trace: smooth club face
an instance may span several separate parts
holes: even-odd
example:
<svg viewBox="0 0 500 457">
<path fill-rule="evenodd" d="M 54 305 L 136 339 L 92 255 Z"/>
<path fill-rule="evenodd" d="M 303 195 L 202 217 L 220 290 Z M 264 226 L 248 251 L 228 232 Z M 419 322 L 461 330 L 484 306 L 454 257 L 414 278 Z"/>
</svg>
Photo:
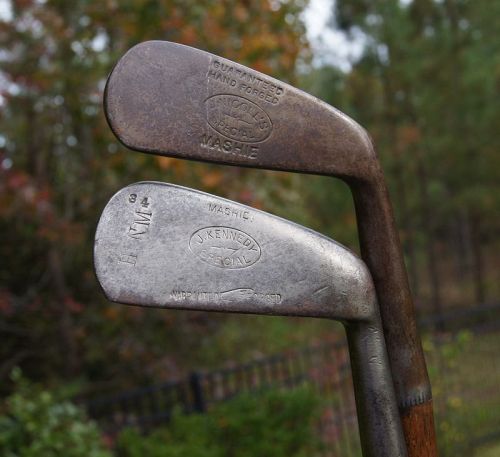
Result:
<svg viewBox="0 0 500 457">
<path fill-rule="evenodd" d="M 160 307 L 263 314 L 324 317 L 347 321 L 371 320 L 376 314 L 376 298 L 370 275 L 363 262 L 345 247 L 317 233 L 277 217 L 219 197 L 173 185 L 151 182 L 144 182 L 127 186 L 112 197 L 103 212 L 96 232 L 94 258 L 97 277 L 107 297 L 112 301 L 129 304 Z"/>
<path fill-rule="evenodd" d="M 353 180 L 371 178 L 379 169 L 377 159 L 370 140 L 364 129 L 344 114 L 316 98 L 287 84 L 239 64 L 203 51 L 171 42 L 151 41 L 139 44 L 127 52 L 117 64 L 108 79 L 104 102 L 108 121 L 115 135 L 129 148 L 146 152 L 182 158 L 251 167 L 333 175 Z"/>
</svg>

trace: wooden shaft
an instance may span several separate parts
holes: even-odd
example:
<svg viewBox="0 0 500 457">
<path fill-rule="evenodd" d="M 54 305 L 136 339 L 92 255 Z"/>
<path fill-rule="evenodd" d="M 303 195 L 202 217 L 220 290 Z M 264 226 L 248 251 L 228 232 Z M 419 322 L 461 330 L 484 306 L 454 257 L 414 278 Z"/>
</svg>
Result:
<svg viewBox="0 0 500 457">
<path fill-rule="evenodd" d="M 353 193 L 357 217 L 362 258 L 366 263 L 372 275 L 378 299 L 397 399 L 410 457 L 437 457 L 431 390 L 421 342 L 416 325 L 415 314 L 400 243 L 389 198 L 382 171 L 368 181 L 349 183 Z"/>
<path fill-rule="evenodd" d="M 437 446 L 435 438 L 435 430 L 433 412 L 433 402 L 430 400 L 422 404 L 411 407 L 406 410 L 400 410 L 402 419 L 403 431 L 405 435 L 409 457 L 434 457 L 438 455 Z"/>
</svg>

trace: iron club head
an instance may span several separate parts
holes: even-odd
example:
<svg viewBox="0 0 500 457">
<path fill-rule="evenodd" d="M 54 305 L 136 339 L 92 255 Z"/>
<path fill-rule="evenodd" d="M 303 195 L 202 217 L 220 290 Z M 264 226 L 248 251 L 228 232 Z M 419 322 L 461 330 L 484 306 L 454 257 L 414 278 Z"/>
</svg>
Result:
<svg viewBox="0 0 500 457">
<path fill-rule="evenodd" d="M 143 182 L 126 187 L 113 196 L 102 213 L 95 236 L 94 259 L 97 278 L 109 300 L 121 303 L 169 308 L 262 314 L 321 317 L 342 321 L 346 327 L 350 351 L 363 452 L 365 456 L 407 456 L 379 315 L 376 296 L 370 274 L 363 262 L 350 251 L 336 242 L 310 230 L 280 218 L 216 196 L 173 185 L 151 182 Z"/>
<path fill-rule="evenodd" d="M 365 130 L 343 113 L 312 96 L 274 78 L 210 53 L 172 42 L 150 41 L 139 44 L 127 52 L 117 64 L 108 79 L 104 100 L 107 119 L 116 136 L 129 148 L 145 152 L 188 159 L 251 167 L 336 176 L 346 181 L 352 190 L 357 214 L 361 253 L 372 274 L 380 307 L 401 415 L 405 418 L 405 432 L 412 456 L 437 455 L 434 432 L 431 391 L 421 344 L 416 325 L 413 305 L 399 240 L 383 174 L 371 141 Z"/>
<path fill-rule="evenodd" d="M 139 183 L 127 187 L 116 194 L 110 201 L 103 212 L 97 230 L 95 244 L 95 269 L 106 296 L 112 301 L 138 305 L 216 311 L 320 317 L 348 321 L 371 320 L 376 312 L 376 298 L 370 274 L 362 261 L 346 248 L 319 234 L 278 217 L 211 195 L 177 186 L 159 183 Z"/>
<path fill-rule="evenodd" d="M 170 42 L 150 41 L 135 46 L 118 62 L 108 79 L 104 101 L 108 121 L 116 136 L 127 146 L 136 150 L 190 159 L 261 168 L 335 175 L 360 178 L 371 175 L 378 163 L 366 131 L 344 114 L 316 98 L 287 84 L 238 64 L 198 49 Z"/>
</svg>

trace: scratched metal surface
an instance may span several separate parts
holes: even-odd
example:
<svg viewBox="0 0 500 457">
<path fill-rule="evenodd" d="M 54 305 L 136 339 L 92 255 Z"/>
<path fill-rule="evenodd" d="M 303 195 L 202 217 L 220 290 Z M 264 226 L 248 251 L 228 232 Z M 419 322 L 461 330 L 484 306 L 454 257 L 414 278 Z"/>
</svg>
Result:
<svg viewBox="0 0 500 457">
<path fill-rule="evenodd" d="M 134 46 L 116 65 L 108 80 L 104 102 L 107 119 L 113 131 L 124 144 L 133 149 L 179 157 L 264 168 L 290 169 L 327 174 L 333 173 L 361 177 L 368 174 L 375 155 L 366 131 L 346 115 L 316 98 L 280 81 L 223 58 L 190 47 L 168 42 L 151 41 Z M 332 154 L 338 155 L 338 160 L 330 160 Z"/>
<path fill-rule="evenodd" d="M 102 213 L 96 233 L 94 251 L 94 261 L 97 277 L 107 297 L 120 303 L 169 308 L 280 315 L 290 315 L 328 318 L 342 321 L 345 325 L 349 346 L 362 448 L 364 457 L 403 457 L 407 455 L 405 442 L 390 370 L 375 292 L 369 271 L 361 259 L 333 240 L 286 220 L 216 196 L 169 184 L 144 182 L 128 186 L 113 196 Z"/>
<path fill-rule="evenodd" d="M 344 320 L 370 318 L 374 311 L 374 291 L 370 275 L 364 263 L 352 253 L 332 240 L 285 220 L 245 206 L 207 194 L 172 185 L 157 183 L 138 183 L 122 189 L 110 201 L 103 212 L 96 232 L 95 251 L 95 264 L 97 275 L 108 298 L 123 303 L 208 310 L 225 310 L 230 305 L 230 311 L 324 317 L 333 317 Z"/>
<path fill-rule="evenodd" d="M 372 143 L 366 131 L 346 115 L 318 99 L 278 80 L 229 60 L 197 49 L 170 42 L 150 41 L 135 46 L 121 58 L 108 78 L 104 100 L 105 111 L 110 126 L 119 140 L 129 148 L 145 152 L 188 159 L 249 167 L 328 175 L 342 178 L 351 188 L 356 209 L 362 258 L 371 272 L 378 298 L 398 402 L 402 416 L 408 420 L 407 440 L 414 449 L 411 456 L 436 455 L 432 409 L 432 395 L 414 312 L 403 256 L 383 173 Z M 427 438 L 412 435 L 414 429 L 426 430 Z"/>
</svg>

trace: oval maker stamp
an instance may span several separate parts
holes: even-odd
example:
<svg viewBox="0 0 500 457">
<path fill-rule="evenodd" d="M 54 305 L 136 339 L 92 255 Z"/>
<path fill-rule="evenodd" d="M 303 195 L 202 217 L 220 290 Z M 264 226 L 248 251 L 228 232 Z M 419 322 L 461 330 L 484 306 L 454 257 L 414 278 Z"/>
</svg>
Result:
<svg viewBox="0 0 500 457">
<path fill-rule="evenodd" d="M 206 108 L 206 115 L 208 124 L 219 133 L 229 138 L 237 141 L 251 143 L 263 141 L 268 138 L 272 130 L 272 123 L 270 118 L 264 110 L 254 103 L 242 97 L 236 95 L 220 94 L 208 98 L 205 102 Z"/>
<path fill-rule="evenodd" d="M 189 245 L 191 252 L 204 262 L 210 265 L 225 269 L 239 269 L 249 267 L 259 260 L 261 253 L 261 249 L 258 243 L 248 234 L 240 230 L 228 227 L 218 226 L 212 226 L 199 229 L 190 236 Z"/>
</svg>

